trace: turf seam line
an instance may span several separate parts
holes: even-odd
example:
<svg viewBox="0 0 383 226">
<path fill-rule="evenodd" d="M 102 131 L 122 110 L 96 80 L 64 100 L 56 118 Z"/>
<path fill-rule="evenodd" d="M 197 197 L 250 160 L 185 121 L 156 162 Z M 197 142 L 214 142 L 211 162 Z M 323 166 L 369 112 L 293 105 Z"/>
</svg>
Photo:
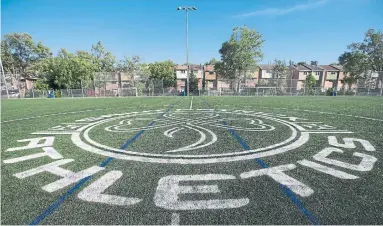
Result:
<svg viewBox="0 0 383 226">
<path fill-rule="evenodd" d="M 29 225 L 37 225 L 47 217 L 53 213 L 60 205 L 84 184 L 88 181 L 94 176 L 92 175 L 86 177 L 82 179 L 65 193 L 66 194 L 62 195 L 51 204 L 48 208 L 43 211 L 43 213 L 36 217 Z M 145 132 L 145 129 L 143 129 L 133 137 L 123 144 L 120 149 L 124 150 L 125 148 L 133 142 Z M 159 118 L 161 117 L 168 112 L 174 107 L 174 105 L 170 105 L 167 110 L 158 116 L 150 123 L 149 123 L 147 127 L 149 127 L 153 125 L 155 121 L 154 120 Z M 111 157 L 108 157 L 107 159 L 102 162 L 99 166 L 101 167 L 105 167 L 115 158 Z"/>
<path fill-rule="evenodd" d="M 282 191 L 298 208 L 308 219 L 313 225 L 319 225 L 319 223 L 317 219 L 309 210 L 304 207 L 303 203 L 289 188 L 284 185 L 279 184 Z M 219 114 L 218 115 L 222 120 L 222 124 L 228 126 L 228 131 L 229 131 L 232 136 L 238 141 L 245 150 L 250 150 L 250 149 L 246 142 L 241 138 L 239 134 L 235 132 L 235 130 L 229 127 L 228 125 Z M 263 160 L 259 158 L 255 158 L 255 161 L 263 168 L 268 168 L 268 166 Z M 212 109 L 211 105 L 202 97 L 202 99 L 210 109 Z"/>
</svg>

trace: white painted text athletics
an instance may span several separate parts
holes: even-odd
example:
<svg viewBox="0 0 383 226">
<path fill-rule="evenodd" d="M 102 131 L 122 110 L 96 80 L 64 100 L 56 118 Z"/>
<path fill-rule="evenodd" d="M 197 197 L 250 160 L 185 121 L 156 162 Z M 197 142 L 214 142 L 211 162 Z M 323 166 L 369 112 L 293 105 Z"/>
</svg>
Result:
<svg viewBox="0 0 383 226">
<path fill-rule="evenodd" d="M 268 177 L 274 180 L 278 184 L 284 185 L 296 194 L 302 197 L 307 197 L 313 194 L 314 190 L 307 185 L 289 175 L 289 171 L 296 168 L 297 164 L 287 164 L 244 172 L 237 176 L 226 174 L 173 175 L 166 176 L 159 179 L 156 191 L 153 200 L 156 206 L 164 209 L 173 210 L 214 209 L 238 208 L 247 205 L 250 201 L 248 197 L 228 199 L 220 199 L 219 181 L 240 179 L 245 180 L 254 180 L 258 177 Z M 316 171 L 323 173 L 342 179 L 356 179 L 360 177 L 345 171 L 360 172 L 364 172 L 372 170 L 377 158 L 371 155 L 376 150 L 369 141 L 356 138 L 343 138 L 343 141 L 339 141 L 335 136 L 328 136 L 329 147 L 325 148 L 313 156 L 313 160 L 304 159 L 297 162 L 298 164 Z M 48 164 L 14 174 L 14 176 L 21 179 L 31 177 L 38 174 L 45 173 L 51 173 L 61 178 L 41 187 L 45 192 L 54 192 L 72 186 L 84 178 L 98 173 L 102 171 L 106 171 L 105 167 L 93 166 L 78 172 L 73 172 L 64 168 L 63 166 L 75 160 L 71 159 L 66 159 L 56 150 L 52 147 L 54 142 L 54 137 L 49 136 L 47 137 L 42 137 L 19 140 L 17 142 L 29 142 L 24 146 L 6 149 L 7 152 L 15 152 L 26 153 L 30 150 L 35 149 L 40 149 L 41 153 L 29 154 L 14 158 L 4 160 L 4 164 L 14 164 L 20 162 L 28 161 L 38 158 L 47 157 L 56 160 Z M 119 196 L 105 193 L 105 190 L 110 187 L 123 176 L 123 172 L 116 170 L 107 172 L 99 178 L 88 185 L 77 194 L 78 198 L 84 201 L 123 206 L 133 206 L 139 204 L 145 197 Z M 363 147 L 366 152 L 353 152 L 353 157 L 360 159 L 359 164 L 353 164 L 330 158 L 329 155 L 333 153 L 341 155 L 345 152 L 353 151 L 357 145 Z M 200 200 L 186 200 L 180 199 L 180 194 L 215 194 L 216 199 Z M 182 181 L 215 181 L 214 185 L 194 185 L 186 186 L 181 184 Z"/>
</svg>

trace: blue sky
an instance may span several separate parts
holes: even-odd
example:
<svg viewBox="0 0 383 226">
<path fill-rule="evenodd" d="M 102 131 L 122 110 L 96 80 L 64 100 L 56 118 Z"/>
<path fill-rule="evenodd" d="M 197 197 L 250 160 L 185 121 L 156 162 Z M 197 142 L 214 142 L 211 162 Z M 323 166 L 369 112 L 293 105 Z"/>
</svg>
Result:
<svg viewBox="0 0 383 226">
<path fill-rule="evenodd" d="M 366 31 L 370 28 L 383 30 L 383 0 L 229 0 L 191 1 L 159 0 L 1 0 L 2 25 L 1 29 L 2 35 L 13 32 L 25 32 L 31 34 L 36 41 L 41 41 L 56 54 L 61 47 L 73 52 L 79 50 L 90 50 L 91 46 L 99 41 L 119 59 L 136 54 L 140 55 L 145 62 L 161 61 L 169 59 L 181 64 L 186 62 L 185 51 L 185 13 L 175 10 L 180 5 L 196 6 L 199 11 L 189 12 L 189 58 L 192 63 L 203 63 L 214 57 L 219 60 L 218 51 L 222 43 L 229 38 L 233 27 L 245 25 L 255 29 L 263 35 L 265 42 L 262 49 L 264 56 L 262 63 L 272 62 L 275 58 L 288 60 L 301 61 L 317 60 L 321 64 L 333 63 L 350 43 L 362 41 Z"/>
</svg>

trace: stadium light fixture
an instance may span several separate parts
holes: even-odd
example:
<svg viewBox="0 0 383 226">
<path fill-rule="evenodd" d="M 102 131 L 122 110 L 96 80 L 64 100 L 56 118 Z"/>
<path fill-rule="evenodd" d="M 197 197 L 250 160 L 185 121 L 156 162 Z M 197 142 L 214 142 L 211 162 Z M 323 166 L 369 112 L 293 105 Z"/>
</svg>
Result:
<svg viewBox="0 0 383 226">
<path fill-rule="evenodd" d="M 186 88 L 187 96 L 189 96 L 189 69 L 188 52 L 188 11 L 196 11 L 197 9 L 196 7 L 192 6 L 180 6 L 176 9 L 179 11 L 180 10 L 184 10 L 186 13 L 186 53 L 187 71 L 187 81 Z"/>
</svg>

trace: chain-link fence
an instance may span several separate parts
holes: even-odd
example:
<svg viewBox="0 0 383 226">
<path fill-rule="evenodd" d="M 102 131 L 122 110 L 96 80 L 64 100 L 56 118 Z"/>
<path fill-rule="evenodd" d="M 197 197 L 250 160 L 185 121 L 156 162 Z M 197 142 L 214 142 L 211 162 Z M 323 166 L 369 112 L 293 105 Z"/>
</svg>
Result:
<svg viewBox="0 0 383 226">
<path fill-rule="evenodd" d="M 19 76 L 5 75 L 5 84 L 2 78 L 1 95 L 2 98 L 41 98 L 53 97 L 58 98 L 63 97 L 67 98 L 84 97 L 122 97 L 151 96 L 170 96 L 185 95 L 184 91 L 185 81 L 170 82 L 159 79 L 148 79 L 131 77 L 125 74 L 117 73 L 95 73 L 93 81 L 81 81 L 81 88 L 75 89 L 37 90 L 34 85 L 34 81 L 22 80 Z M 219 79 L 207 81 L 203 83 L 200 77 L 198 83 L 198 89 L 194 90 L 190 90 L 190 95 L 227 96 L 331 96 L 335 95 L 342 96 L 383 96 L 383 75 L 382 78 L 359 79 L 355 82 L 351 84 L 342 83 L 342 81 L 320 81 L 310 86 L 303 80 L 293 79 L 255 79 L 235 80 Z M 204 89 L 201 84 L 209 84 Z M 5 85 L 8 89 L 8 97 L 6 92 Z"/>
</svg>

